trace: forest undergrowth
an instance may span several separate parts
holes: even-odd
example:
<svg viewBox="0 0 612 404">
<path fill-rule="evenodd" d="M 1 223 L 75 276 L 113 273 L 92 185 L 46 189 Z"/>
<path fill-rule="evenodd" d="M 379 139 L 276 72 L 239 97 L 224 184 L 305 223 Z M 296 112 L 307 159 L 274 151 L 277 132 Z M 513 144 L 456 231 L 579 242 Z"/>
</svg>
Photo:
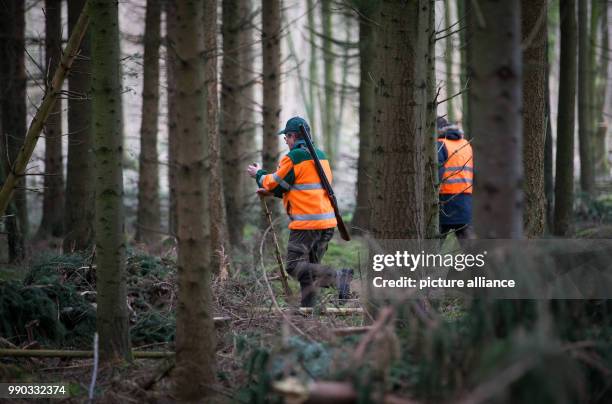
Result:
<svg viewBox="0 0 612 404">
<path fill-rule="evenodd" d="M 274 257 L 265 253 L 266 278 L 260 265 L 248 266 L 248 254 L 233 257 L 237 263 L 227 276 L 215 276 L 213 283 L 217 336 L 217 384 L 214 388 L 218 402 L 260 403 L 281 402 L 288 390 L 317 381 L 350 382 L 360 403 L 373 402 L 388 393 L 418 402 L 584 402 L 603 403 L 612 401 L 612 303 L 608 301 L 554 301 L 477 299 L 407 300 L 369 318 L 370 307 L 364 307 L 366 314 L 353 313 L 347 316 L 325 315 L 316 308 L 313 314 L 302 314 L 293 310 L 277 311 L 268 288 L 269 284 L 280 307 L 289 308 L 276 274 Z M 48 252 L 39 254 L 21 268 L 6 268 L 0 271 L 0 348 L 91 350 L 95 325 L 95 268 L 92 253 L 61 255 Z M 132 345 L 135 350 L 173 351 L 175 312 L 177 299 L 176 266 L 171 248 L 162 259 L 131 247 L 127 260 L 127 277 Z M 101 367 L 95 394 L 103 402 L 171 401 L 172 360 L 136 359 L 131 365 Z M 93 363 L 91 359 L 30 358 L 0 358 L 0 378 L 4 381 L 63 381 L 69 384 L 73 402 L 81 402 L 87 394 Z M 579 237 L 593 237 L 589 230 L 612 224 L 612 204 L 605 198 L 576 205 L 584 226 L 578 230 Z M 335 267 L 358 267 L 359 247 L 332 242 L 325 261 Z M 337 330 L 371 325 L 375 332 L 344 335 Z M 322 306 L 334 307 L 333 291 L 322 292 Z M 352 283 L 357 297 L 360 292 L 359 278 Z M 357 299 L 341 307 L 362 307 Z M 298 285 L 291 281 L 294 292 Z"/>
</svg>

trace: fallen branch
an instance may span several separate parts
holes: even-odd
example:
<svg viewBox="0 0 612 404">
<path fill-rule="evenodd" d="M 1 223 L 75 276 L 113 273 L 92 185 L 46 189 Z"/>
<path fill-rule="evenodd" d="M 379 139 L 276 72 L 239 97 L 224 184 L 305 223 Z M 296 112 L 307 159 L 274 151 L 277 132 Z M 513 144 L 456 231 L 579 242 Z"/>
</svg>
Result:
<svg viewBox="0 0 612 404">
<path fill-rule="evenodd" d="M 88 350 L 42 350 L 44 349 L 36 350 L 12 349 L 0 349 L 0 357 L 32 357 L 55 358 L 94 358 L 94 351 Z M 132 354 L 135 359 L 162 359 L 174 356 L 174 352 L 168 351 L 133 351 Z"/>
<path fill-rule="evenodd" d="M 298 308 L 280 308 L 281 313 L 296 311 L 302 314 L 308 315 L 308 314 L 331 315 L 341 316 L 345 316 L 357 314 L 363 314 L 363 308 L 341 308 L 331 307 L 318 309 L 314 309 L 310 307 L 302 307 Z M 256 307 L 253 309 L 257 312 L 267 312 L 272 311 L 267 307 Z"/>
<path fill-rule="evenodd" d="M 0 217 L 4 214 L 10 201 L 17 182 L 20 177 L 24 175 L 25 170 L 34 150 L 41 133 L 44 125 L 60 93 L 64 81 L 78 52 L 82 40 L 86 32 L 89 21 L 89 2 L 87 2 L 84 7 L 82 12 L 69 39 L 50 86 L 43 99 L 40 107 L 33 118 L 25 137 L 24 143 L 17 156 L 0 191 Z"/>
<path fill-rule="evenodd" d="M 356 326 L 354 327 L 347 327 L 332 329 L 332 331 L 335 335 L 340 336 L 345 336 L 350 335 L 361 334 L 366 333 L 372 329 L 372 327 L 370 326 Z"/>
<path fill-rule="evenodd" d="M 347 382 L 335 382 L 319 381 L 310 383 L 306 385 L 302 383 L 296 378 L 289 378 L 273 383 L 273 388 L 276 392 L 285 396 L 287 402 L 293 402 L 317 404 L 343 404 L 356 403 L 358 398 L 358 394 L 352 385 Z M 404 398 L 389 394 L 385 394 L 381 399 L 372 401 L 387 404 L 417 404 L 418 402 L 410 399 Z"/>
</svg>

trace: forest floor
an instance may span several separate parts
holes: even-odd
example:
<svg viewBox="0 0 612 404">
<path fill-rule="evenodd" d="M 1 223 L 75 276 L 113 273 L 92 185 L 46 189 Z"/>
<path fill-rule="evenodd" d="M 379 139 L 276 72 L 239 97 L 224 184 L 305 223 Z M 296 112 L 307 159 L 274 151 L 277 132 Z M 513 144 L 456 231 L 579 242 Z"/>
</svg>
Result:
<svg viewBox="0 0 612 404">
<path fill-rule="evenodd" d="M 251 264 L 252 254 L 235 255 L 233 268 L 240 268 L 225 279 L 215 276 L 213 284 L 215 316 L 224 317 L 217 325 L 217 368 L 216 403 L 254 403 L 281 402 L 281 397 L 271 388 L 275 381 L 292 377 L 302 380 L 351 380 L 361 394 L 370 394 L 378 388 L 405 397 L 426 397 L 435 401 L 466 395 L 470 388 L 477 389 L 478 374 L 505 374 L 504 364 L 523 365 L 533 357 L 542 359 L 542 363 L 563 363 L 541 374 L 573 391 L 579 367 L 568 359 L 569 351 L 578 363 L 581 357 L 608 371 L 612 368 L 612 358 L 595 350 L 570 352 L 569 346 L 583 347 L 595 340 L 612 353 L 612 323 L 600 322 L 606 306 L 596 303 L 579 311 L 572 305 L 570 315 L 551 305 L 551 313 L 560 325 L 557 333 L 540 342 L 541 324 L 547 323 L 546 317 L 533 319 L 534 307 L 526 303 L 511 305 L 501 302 L 499 309 L 516 330 L 493 338 L 486 320 L 497 302 L 485 304 L 487 311 L 456 299 L 435 302 L 425 315 L 419 302 L 408 303 L 403 326 L 394 331 L 383 332 L 371 341 L 364 356 L 356 355 L 363 339 L 362 335 L 339 335 L 338 329 L 362 326 L 371 321 L 360 313 L 345 315 L 326 315 L 316 310 L 310 314 L 275 310 L 268 286 L 272 289 L 280 306 L 287 307 L 280 283 L 276 277 L 275 261 L 271 252 L 264 260 L 267 276 L 263 276 L 262 265 Z M 91 350 L 95 323 L 95 267 L 91 254 L 59 255 L 56 250 L 38 246 L 39 253 L 19 267 L 0 267 L 0 348 Z M 127 273 L 132 345 L 136 350 L 173 351 L 175 313 L 177 301 L 176 269 L 173 249 L 170 245 L 162 258 L 149 255 L 135 247 L 128 250 Z M 130 364 L 105 365 L 98 370 L 95 391 L 96 402 L 108 403 L 173 402 L 171 389 L 173 359 L 136 359 Z M 92 359 L 28 358 L 1 357 L 0 362 L 0 382 L 62 382 L 69 386 L 70 398 L 53 402 L 83 402 L 87 397 L 94 365 Z M 576 236 L 583 238 L 612 238 L 612 198 L 605 195 L 595 201 L 577 204 Z M 360 268 L 362 242 L 348 243 L 332 241 L 324 261 L 335 268 Z M 361 308 L 359 301 L 362 274 L 357 271 L 352 286 L 356 299 L 338 308 Z M 322 290 L 321 306 L 335 307 L 333 290 Z M 561 326 L 582 321 L 595 312 L 596 322 L 583 324 L 578 334 L 574 328 Z M 571 343 L 551 353 L 555 341 Z M 291 280 L 293 291 L 299 291 L 298 285 Z M 557 369 L 570 369 L 562 375 Z M 257 245 L 246 249 L 254 252 Z"/>
</svg>

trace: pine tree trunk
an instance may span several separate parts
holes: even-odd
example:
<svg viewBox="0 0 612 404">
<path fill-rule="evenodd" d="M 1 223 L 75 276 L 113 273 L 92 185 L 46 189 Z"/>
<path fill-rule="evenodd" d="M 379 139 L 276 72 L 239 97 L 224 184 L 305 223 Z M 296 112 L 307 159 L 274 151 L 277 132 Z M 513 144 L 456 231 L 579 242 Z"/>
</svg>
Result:
<svg viewBox="0 0 612 404">
<path fill-rule="evenodd" d="M 469 45 L 472 56 L 469 68 L 472 73 L 470 92 L 472 120 L 472 132 L 475 148 L 475 168 L 478 174 L 474 195 L 474 205 L 475 231 L 482 238 L 521 238 L 523 233 L 522 144 L 522 122 L 521 118 L 522 100 L 521 86 L 522 82 L 520 19 L 520 0 L 502 1 L 486 0 L 475 3 L 478 9 L 472 8 L 474 25 Z"/>
<path fill-rule="evenodd" d="M 316 9 L 318 2 L 314 2 L 313 0 L 307 0 L 307 25 L 309 32 L 308 38 L 310 47 L 309 58 L 308 78 L 309 78 L 308 84 L 309 104 L 311 108 L 308 114 L 310 120 L 310 124 L 313 128 L 316 127 L 316 120 L 317 104 L 320 98 L 319 91 L 317 86 L 319 82 L 318 63 L 319 57 L 316 42 L 316 25 L 315 23 Z M 317 140 L 317 131 L 313 132 L 314 139 L 320 142 L 320 144 L 324 144 L 323 130 L 320 130 Z"/>
<path fill-rule="evenodd" d="M 377 52 L 372 75 L 376 84 L 374 101 L 375 105 L 372 144 L 372 186 L 370 195 L 371 207 L 371 230 L 374 238 L 393 239 L 422 238 L 424 234 L 423 189 L 424 183 L 423 176 L 424 164 L 422 132 L 418 130 L 420 111 L 424 106 L 417 106 L 415 94 L 416 77 L 415 52 L 417 44 L 418 0 L 405 1 L 401 0 L 386 0 L 380 2 L 379 8 L 374 17 L 377 30 L 375 44 Z"/>
<path fill-rule="evenodd" d="M 552 233 L 554 220 L 553 221 L 554 203 L 554 182 L 553 159 L 553 139 L 551 121 L 549 83 L 549 68 L 547 62 L 546 75 L 546 87 L 545 91 L 546 113 L 546 134 L 544 156 L 544 172 L 545 194 L 546 230 L 548 233 Z"/>
<path fill-rule="evenodd" d="M 280 100 L 281 56 L 280 40 L 281 26 L 281 6 L 279 0 L 262 0 L 262 36 L 263 58 L 263 141 L 262 154 L 263 168 L 269 172 L 274 172 L 279 158 L 279 122 L 281 109 Z M 279 202 L 270 198 L 267 203 L 272 212 L 273 217 L 278 217 L 280 213 Z M 268 226 L 267 220 L 263 219 L 263 229 Z"/>
<path fill-rule="evenodd" d="M 274 171 L 279 158 L 279 144 L 278 140 L 279 120 L 281 108 L 280 103 L 280 65 L 281 61 L 280 46 L 280 31 L 281 27 L 280 0 L 262 0 L 262 35 L 263 57 L 263 144 L 262 153 L 263 167 L 270 172 Z"/>
<path fill-rule="evenodd" d="M 574 191 L 574 137 L 576 90 L 576 37 L 575 0 L 560 0 L 560 16 L 561 20 L 560 31 L 560 51 L 559 104 L 558 108 L 555 183 L 554 230 L 554 234 L 560 236 L 569 235 L 572 230 L 572 222 Z"/>
<path fill-rule="evenodd" d="M 444 19 L 447 30 L 444 35 L 448 35 L 445 40 L 445 52 L 444 57 L 445 63 L 446 85 L 447 103 L 446 101 L 447 118 L 449 122 L 456 122 L 455 113 L 455 99 L 450 99 L 456 92 L 454 84 L 453 71 L 453 41 L 454 35 L 449 35 L 453 30 L 452 28 L 448 28 L 454 23 L 451 20 L 451 0 L 445 0 L 444 5 Z"/>
<path fill-rule="evenodd" d="M 547 18 L 547 0 L 521 0 L 521 17 L 522 43 L 526 46 L 523 50 L 523 154 L 525 204 L 524 215 L 524 227 L 525 235 L 530 238 L 537 237 L 543 234 L 545 225 L 544 162 L 546 131 L 546 82 Z"/>
<path fill-rule="evenodd" d="M 230 240 L 232 248 L 242 245 L 244 225 L 245 221 L 243 209 L 244 201 L 244 157 L 247 152 L 246 147 L 245 131 L 241 124 L 242 112 L 242 94 L 241 68 L 239 64 L 240 46 L 240 30 L 243 23 L 240 19 L 239 9 L 243 0 L 227 0 L 222 2 L 222 12 L 223 54 L 222 69 L 220 129 L 221 137 L 221 151 L 223 170 L 223 182 Z"/>
<path fill-rule="evenodd" d="M 591 95 L 588 90 L 593 76 L 590 74 L 589 55 L 589 50 L 588 9 L 587 0 L 578 0 L 578 39 L 579 43 L 578 54 L 578 129 L 580 161 L 580 183 L 582 192 L 591 195 L 594 189 L 594 175 L 592 129 L 592 125 L 590 113 L 590 103 Z"/>
<path fill-rule="evenodd" d="M 176 3 L 176 35 L 171 37 L 170 45 L 181 62 L 176 65 L 177 158 L 180 174 L 177 179 L 178 243 L 178 267 L 179 297 L 176 326 L 176 368 L 174 374 L 175 396 L 181 401 L 204 400 L 211 392 L 210 386 L 215 382 L 215 333 L 212 314 L 211 275 L 210 267 L 207 263 L 210 252 L 209 199 L 209 152 L 206 70 L 204 60 L 205 36 L 202 22 L 204 6 L 202 1 L 189 0 Z"/>
<path fill-rule="evenodd" d="M 472 19 L 469 14 L 469 8 L 467 4 L 470 0 L 457 0 L 458 17 L 461 22 L 459 35 L 460 41 L 460 55 L 461 59 L 460 74 L 460 87 L 463 92 L 461 98 L 462 102 L 461 123 L 467 140 L 471 138 L 470 97 L 469 98 L 470 88 L 470 78 L 471 74 L 469 70 L 470 62 L 469 58 L 470 54 L 470 49 L 468 45 L 470 34 L 472 30 L 471 23 Z"/>
<path fill-rule="evenodd" d="M 153 252 L 159 252 L 161 223 L 160 218 L 159 185 L 159 173 L 158 164 L 157 141 L 159 106 L 159 57 L 161 5 L 160 0 L 147 0 L 145 22 L 143 70 L 143 85 L 139 169 L 138 196 L 138 207 L 135 239 L 143 243 Z"/>
<path fill-rule="evenodd" d="M 356 205 L 351 225 L 352 229 L 358 233 L 369 230 L 370 211 L 369 190 L 371 186 L 371 145 L 374 103 L 374 83 L 372 78 L 373 64 L 376 57 L 375 38 L 376 30 L 373 24 L 372 20 L 375 9 L 375 5 L 368 1 L 362 1 L 358 3 L 359 21 L 359 52 L 360 74 L 359 97 L 359 150 L 357 176 L 357 190 Z"/>
<path fill-rule="evenodd" d="M 3 84 L 0 92 L 1 110 L 0 116 L 2 120 L 0 136 L 0 162 L 3 174 L 2 179 L 10 172 L 10 167 L 23 140 L 25 133 L 25 78 L 23 70 L 23 34 L 24 16 L 23 1 L 7 1 L 0 6 L 0 35 L 3 39 L 0 49 L 0 80 Z M 25 193 L 23 189 L 15 191 L 14 196 L 6 213 L 5 226 L 8 237 L 9 251 L 9 262 L 16 262 L 25 258 L 25 230 L 22 218 L 23 206 L 25 202 Z M 19 180 L 18 186 L 23 187 L 25 181 Z"/>
<path fill-rule="evenodd" d="M 176 161 L 177 147 L 177 134 L 176 130 L 177 126 L 176 109 L 176 60 L 175 51 L 171 48 L 167 46 L 166 57 L 167 95 L 167 101 L 168 117 L 167 121 L 168 139 L 168 175 L 169 191 L 168 232 L 176 237 L 178 226 L 177 222 L 176 193 L 177 167 Z M 167 1 L 164 5 L 166 14 L 166 43 L 168 43 L 170 36 L 175 35 L 176 25 L 176 6 L 174 2 Z"/>
<path fill-rule="evenodd" d="M 261 158 L 261 144 L 258 144 L 256 136 L 255 109 L 255 81 L 260 82 L 261 78 L 255 76 L 255 49 L 259 44 L 255 39 L 254 15 L 252 0 L 242 0 L 239 9 L 241 23 L 239 37 L 239 54 L 238 58 L 240 69 L 240 80 L 241 80 L 239 101 L 240 111 L 240 129 L 244 142 L 244 152 L 239 166 L 240 170 L 243 197 L 240 202 L 241 211 L 245 221 L 247 217 L 255 217 L 258 204 L 257 196 L 254 190 L 254 182 L 245 173 L 245 167 Z"/>
<path fill-rule="evenodd" d="M 93 141 L 95 160 L 95 220 L 97 276 L 97 328 L 100 338 L 100 353 L 102 358 L 106 360 L 117 358 L 131 359 L 127 303 L 127 290 L 125 276 L 125 257 L 126 241 L 124 231 L 122 155 L 123 150 L 121 88 L 118 12 L 118 3 L 113 0 L 91 0 L 92 79 L 92 107 Z"/>
<path fill-rule="evenodd" d="M 417 88 L 419 95 L 419 109 L 421 116 L 420 124 L 423 140 L 423 152 L 425 163 L 423 198 L 423 206 L 425 226 L 425 237 L 430 239 L 439 236 L 439 208 L 438 163 L 436 133 L 437 104 L 435 100 L 436 88 L 435 63 L 435 28 L 435 14 L 434 3 L 429 0 L 419 0 L 419 24 L 418 28 L 419 34 L 419 43 L 417 61 L 420 67 L 416 69 L 419 77 Z M 451 104 L 447 104 L 450 109 Z"/>
<path fill-rule="evenodd" d="M 91 100 L 88 96 L 90 89 L 91 64 L 90 35 L 86 33 L 81 43 L 80 52 L 81 57 L 75 59 L 68 80 L 68 89 L 72 95 L 68 100 L 68 143 L 66 189 L 64 224 L 65 235 L 62 248 L 65 252 L 85 250 L 93 246 L 94 240 L 94 230 L 93 226 L 94 218 L 94 158 L 92 153 Z M 69 32 L 72 32 L 87 0 L 70 0 L 68 4 L 68 10 Z"/>
<path fill-rule="evenodd" d="M 335 86 L 334 63 L 334 58 L 331 39 L 333 37 L 332 28 L 332 23 L 331 0 L 321 0 L 321 10 L 322 32 L 323 36 L 322 41 L 322 47 L 324 67 L 324 101 L 321 106 L 323 109 L 322 113 L 323 121 L 323 134 L 325 141 L 325 151 L 332 166 L 336 163 L 337 151 L 335 148 L 336 141 L 335 139 L 338 134 L 334 133 L 336 112 L 335 111 Z"/>
<path fill-rule="evenodd" d="M 211 267 L 216 273 L 222 265 L 228 265 L 227 258 L 229 254 L 229 246 L 227 222 L 223 185 L 218 124 L 219 103 L 218 90 L 217 63 L 219 51 L 217 47 L 217 2 L 204 1 L 203 21 L 206 53 L 205 62 L 205 70 L 208 94 L 207 100 L 208 120 L 210 172 L 210 196 L 209 200 L 210 206 L 211 246 Z"/>
<path fill-rule="evenodd" d="M 2 57 L 5 81 L 3 103 L 3 122 L 2 155 L 5 174 L 9 172 L 23 143 L 26 130 L 26 78 L 24 53 L 25 47 L 24 35 L 25 27 L 25 15 L 24 2 L 12 0 L 2 6 L 4 35 L 6 39 L 3 42 Z M 18 181 L 14 194 L 14 202 L 17 213 L 18 226 L 22 235 L 15 235 L 16 239 L 28 237 L 28 218 L 26 186 L 25 177 Z M 16 241 L 21 245 L 24 241 Z"/>
<path fill-rule="evenodd" d="M 64 188 L 62 154 L 62 104 L 59 100 L 55 105 L 48 118 L 44 128 L 45 142 L 45 171 L 42 218 L 37 237 L 44 238 L 49 236 L 58 237 L 63 236 Z M 45 54 L 47 78 L 45 82 L 48 88 L 48 82 L 52 78 L 61 56 L 62 48 L 62 26 L 61 22 L 62 0 L 45 0 Z"/>
<path fill-rule="evenodd" d="M 594 148 L 595 170 L 598 175 L 606 176 L 609 175 L 610 166 L 608 160 L 608 126 L 605 112 L 606 92 L 608 84 L 608 72 L 610 56 L 610 52 L 606 52 L 605 49 L 610 49 L 609 44 L 608 6 L 603 0 L 597 5 L 601 8 L 599 12 L 601 16 L 601 22 L 599 26 L 601 31 L 600 46 L 602 50 L 601 54 L 597 62 L 597 73 L 598 79 L 596 82 L 594 92 L 594 121 L 597 129 Z"/>
</svg>

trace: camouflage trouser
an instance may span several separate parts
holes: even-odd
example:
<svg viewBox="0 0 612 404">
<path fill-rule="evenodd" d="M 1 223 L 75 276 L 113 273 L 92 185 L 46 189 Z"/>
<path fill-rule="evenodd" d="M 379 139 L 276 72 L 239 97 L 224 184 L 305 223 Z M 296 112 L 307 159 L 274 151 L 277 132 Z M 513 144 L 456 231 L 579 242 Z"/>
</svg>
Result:
<svg viewBox="0 0 612 404">
<path fill-rule="evenodd" d="M 335 285 L 336 279 L 336 272 L 329 267 L 320 264 L 334 233 L 334 228 L 320 230 L 291 230 L 288 243 L 287 262 L 287 273 L 299 281 L 301 289 L 301 306 L 306 307 L 310 307 L 314 305 L 317 287 L 326 287 Z"/>
</svg>

